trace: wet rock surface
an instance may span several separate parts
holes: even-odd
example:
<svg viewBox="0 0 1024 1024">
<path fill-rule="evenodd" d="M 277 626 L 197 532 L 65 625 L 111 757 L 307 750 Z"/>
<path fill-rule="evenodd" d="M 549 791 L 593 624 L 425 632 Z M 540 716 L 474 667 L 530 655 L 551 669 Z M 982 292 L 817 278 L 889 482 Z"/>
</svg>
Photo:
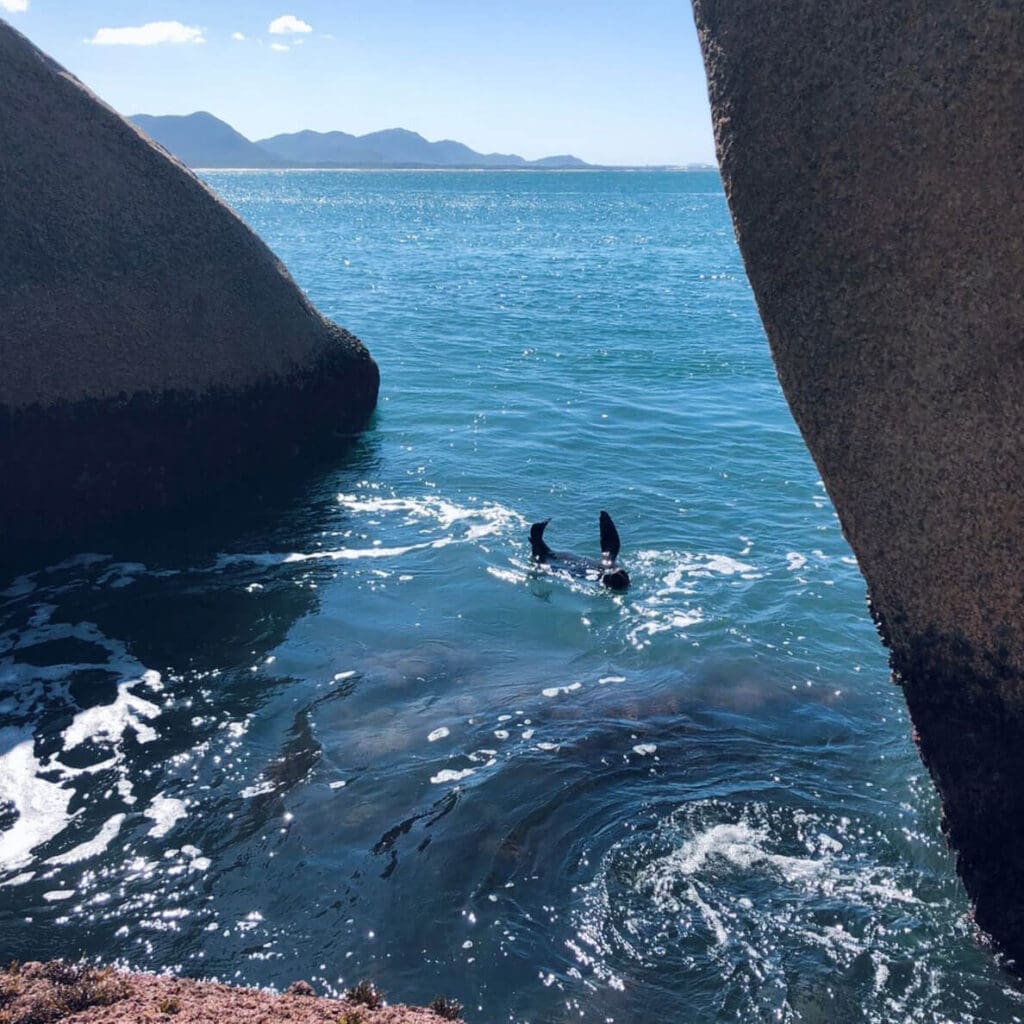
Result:
<svg viewBox="0 0 1024 1024">
<path fill-rule="evenodd" d="M 0 284 L 0 503 L 1 543 L 62 532 L 67 527 L 133 510 L 187 502 L 203 495 L 212 482 L 330 449 L 339 435 L 360 427 L 376 406 L 378 368 L 357 338 L 318 314 L 268 248 L 201 182 L 8 25 L 0 20 Z"/>
<path fill-rule="evenodd" d="M 733 0 L 693 0 L 708 76 L 719 157 L 735 228 L 786 397 L 817 464 L 869 586 L 872 608 L 909 706 L 921 752 L 942 797 L 946 829 L 981 926 L 1020 963 L 1024 956 L 1024 584 L 1019 555 L 1024 527 L 1024 347 L 1024 298 L 1018 277 L 1024 254 L 1024 136 L 1019 117 L 1024 89 L 1024 16 L 1019 7 L 994 0 L 894 7 L 881 3 L 823 8 L 810 0 L 754 5 Z"/>
</svg>

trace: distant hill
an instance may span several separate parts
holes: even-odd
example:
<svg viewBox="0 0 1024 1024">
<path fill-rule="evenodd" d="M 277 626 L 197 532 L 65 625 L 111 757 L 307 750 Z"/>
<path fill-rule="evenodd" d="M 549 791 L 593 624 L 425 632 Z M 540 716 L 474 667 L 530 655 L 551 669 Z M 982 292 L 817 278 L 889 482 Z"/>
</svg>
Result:
<svg viewBox="0 0 1024 1024">
<path fill-rule="evenodd" d="M 574 167 L 583 168 L 591 166 L 575 156 L 569 155 L 557 155 L 539 159 L 532 162 L 532 166 L 545 168 L 569 168 Z"/>
<path fill-rule="evenodd" d="M 395 128 L 358 136 L 339 131 L 321 133 L 307 130 L 252 142 L 229 125 L 205 111 L 183 116 L 134 115 L 129 118 L 153 139 L 190 167 L 226 168 L 350 167 L 363 168 L 383 167 L 518 168 L 584 168 L 590 166 L 575 156 L 554 156 L 531 162 L 515 154 L 482 154 L 457 141 L 446 140 L 430 142 L 416 132 Z"/>
<path fill-rule="evenodd" d="M 206 112 L 198 112 L 185 116 L 167 116 L 134 115 L 129 119 L 153 139 L 189 167 L 236 167 L 259 168 L 283 166 L 282 161 L 246 138 L 226 123 Z"/>
<path fill-rule="evenodd" d="M 285 134 L 259 141 L 256 146 L 278 160 L 301 166 L 335 166 L 339 165 L 356 166 L 383 166 L 383 155 L 362 144 L 357 137 L 341 131 L 322 133 L 306 130 L 294 134 Z"/>
<path fill-rule="evenodd" d="M 312 163 L 318 166 L 345 164 L 360 166 L 488 167 L 520 167 L 530 165 L 523 157 L 512 154 L 481 154 L 458 142 L 449 140 L 430 142 L 417 133 L 405 129 L 397 128 L 380 131 L 357 137 L 340 132 L 320 133 L 309 131 L 280 135 L 258 141 L 257 145 L 283 159 L 296 163 Z"/>
</svg>

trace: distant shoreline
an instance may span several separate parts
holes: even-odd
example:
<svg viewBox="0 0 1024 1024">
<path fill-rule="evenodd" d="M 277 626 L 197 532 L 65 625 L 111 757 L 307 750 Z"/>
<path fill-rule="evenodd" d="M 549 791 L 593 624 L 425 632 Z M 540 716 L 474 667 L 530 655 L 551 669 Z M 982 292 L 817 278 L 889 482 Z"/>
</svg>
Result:
<svg viewBox="0 0 1024 1024">
<path fill-rule="evenodd" d="M 529 160 L 512 153 L 481 153 L 452 138 L 431 142 L 418 133 L 404 128 L 393 128 L 358 136 L 339 131 L 325 132 L 302 130 L 252 142 L 229 124 L 204 110 L 187 115 L 133 115 L 127 120 L 189 168 L 208 170 L 397 170 L 548 171 L 581 170 L 626 172 L 677 171 L 717 171 L 717 165 L 696 159 L 681 164 L 611 165 L 591 164 L 568 152 Z"/>
<path fill-rule="evenodd" d="M 389 166 L 311 166 L 300 167 L 246 167 L 200 166 L 190 167 L 194 171 L 213 171 L 239 173 L 264 173 L 285 174 L 311 172 L 407 173 L 411 172 L 450 173 L 515 173 L 580 174 L 613 172 L 620 173 L 718 173 L 718 168 L 712 165 L 680 166 L 612 166 L 589 165 L 585 167 L 569 167 L 555 168 L 514 166 L 500 167 L 468 167 L 427 165 Z"/>
</svg>

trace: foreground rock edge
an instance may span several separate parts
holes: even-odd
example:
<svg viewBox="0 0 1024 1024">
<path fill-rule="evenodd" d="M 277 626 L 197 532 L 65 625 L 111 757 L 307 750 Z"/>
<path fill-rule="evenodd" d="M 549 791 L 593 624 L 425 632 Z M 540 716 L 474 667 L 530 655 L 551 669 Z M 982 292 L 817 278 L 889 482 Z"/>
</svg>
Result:
<svg viewBox="0 0 1024 1024">
<path fill-rule="evenodd" d="M 246 1024 L 277 1024 L 288 1021 L 298 1024 L 437 1024 L 444 1019 L 458 1021 L 457 1017 L 439 1015 L 433 1010 L 399 1004 L 374 1009 L 353 1001 L 316 997 L 305 982 L 296 983 L 284 994 L 172 976 L 128 972 L 60 961 L 10 963 L 0 974 L 0 1024 L 47 1024 L 65 1021 L 75 1024 L 156 1024 L 163 1021 L 178 1024 L 220 1024 L 228 1020 Z"/>
<path fill-rule="evenodd" d="M 919 749 L 942 800 L 943 822 L 979 924 L 1020 967 L 1024 960 L 1024 602 L 1020 570 L 1024 484 L 1021 340 L 1024 318 L 1019 282 L 1022 242 L 1024 136 L 1009 100 L 1024 91 L 1024 20 L 1019 9 L 999 2 L 954 0 L 910 10 L 881 3 L 825 9 L 807 0 L 752 6 L 742 0 L 693 0 L 706 67 L 719 162 L 738 241 L 787 400 L 820 472 L 870 589 L 871 610 L 908 703 Z"/>
<path fill-rule="evenodd" d="M 267 246 L 191 172 L 159 148 L 18 32 L 0 19 L 0 136 L 7 140 L 0 168 L 0 223 L 5 223 L 5 244 L 0 250 L 0 473 L 0 552 L 28 538 L 47 538 L 130 511 L 184 505 L 201 499 L 210 486 L 346 447 L 343 435 L 364 427 L 378 400 L 379 370 L 360 340 L 317 313 Z"/>
</svg>

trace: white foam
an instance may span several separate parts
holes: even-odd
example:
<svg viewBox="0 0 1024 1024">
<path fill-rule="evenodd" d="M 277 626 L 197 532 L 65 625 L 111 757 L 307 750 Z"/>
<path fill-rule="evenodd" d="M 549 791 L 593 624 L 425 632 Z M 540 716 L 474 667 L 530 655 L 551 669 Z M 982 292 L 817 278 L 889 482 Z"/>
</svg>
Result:
<svg viewBox="0 0 1024 1024">
<path fill-rule="evenodd" d="M 78 863 L 102 853 L 119 833 L 122 824 L 126 817 L 124 813 L 114 815 L 103 824 L 95 837 L 91 840 L 85 842 L 62 854 L 49 858 L 45 863 L 57 865 L 68 865 Z"/>
<path fill-rule="evenodd" d="M 618 675 L 608 675 L 598 679 L 598 683 L 601 685 L 624 682 L 626 681 L 626 677 Z"/>
<path fill-rule="evenodd" d="M 401 546 L 385 547 L 375 540 L 371 547 L 347 547 L 309 552 L 271 553 L 222 555 L 217 559 L 216 568 L 245 563 L 270 566 L 322 560 L 333 561 L 354 561 L 365 559 L 396 558 L 415 551 L 442 548 L 458 541 L 475 542 L 487 537 L 523 528 L 525 520 L 504 506 L 492 503 L 476 507 L 460 506 L 436 496 L 408 498 L 371 496 L 356 494 L 339 494 L 336 499 L 340 507 L 350 512 L 402 518 L 401 525 L 412 526 L 425 521 L 433 522 L 445 535 L 429 540 Z M 462 534 L 456 537 L 453 531 L 456 526 L 463 526 Z"/>
<path fill-rule="evenodd" d="M 790 552 L 786 554 L 787 562 L 787 568 L 791 571 L 797 570 L 805 566 L 807 562 L 807 557 L 797 552 Z"/>
<path fill-rule="evenodd" d="M 723 575 L 750 574 L 755 572 L 754 567 L 724 555 L 706 555 L 704 565 L 708 572 Z"/>
<path fill-rule="evenodd" d="M 272 793 L 276 791 L 277 787 L 272 781 L 267 780 L 263 780 L 245 788 L 239 792 L 239 796 L 244 799 L 250 799 L 255 797 Z"/>
<path fill-rule="evenodd" d="M 697 580 L 714 576 L 729 576 L 740 575 L 744 578 L 759 578 L 759 574 L 755 566 L 723 554 L 709 553 L 685 554 L 680 561 L 678 553 L 653 551 L 644 551 L 638 556 L 642 561 L 656 563 L 672 558 L 677 564 L 663 576 L 664 589 L 659 594 L 684 593 L 693 593 L 693 584 L 683 585 L 686 580 Z"/>
<path fill-rule="evenodd" d="M 549 687 L 542 690 L 542 695 L 547 698 L 553 698 L 563 694 L 568 694 L 582 689 L 582 683 L 578 681 L 568 685 L 557 687 Z"/>
<path fill-rule="evenodd" d="M 650 644 L 650 638 L 660 633 L 668 632 L 673 628 L 670 622 L 659 621 L 655 619 L 650 619 L 638 624 L 628 631 L 627 638 L 635 648 L 642 649 Z"/>
<path fill-rule="evenodd" d="M 649 743 L 633 745 L 632 751 L 641 756 L 646 756 L 653 755 L 658 749 L 656 744 Z"/>
<path fill-rule="evenodd" d="M 44 893 L 43 898 L 48 901 L 62 901 L 71 898 L 75 895 L 75 890 L 51 890 Z"/>
<path fill-rule="evenodd" d="M 917 980 L 891 978 L 891 964 L 905 960 L 907 919 L 936 923 L 933 910 L 945 919 L 945 899 L 925 903 L 897 884 L 904 867 L 870 862 L 870 827 L 820 813 L 756 803 L 735 810 L 711 800 L 685 804 L 667 819 L 652 842 L 628 835 L 604 858 L 593 882 L 582 885 L 582 910 L 574 915 L 577 939 L 587 952 L 568 942 L 577 959 L 603 981 L 624 956 L 638 964 L 662 955 L 664 936 L 691 936 L 697 953 L 686 961 L 717 974 L 721 992 L 735 1006 L 737 1019 L 759 1019 L 765 993 L 783 990 L 792 977 L 791 966 L 803 959 L 814 964 L 814 976 L 828 980 L 820 965 L 829 964 L 834 976 L 870 958 L 861 996 L 866 998 L 865 1021 L 911 1020 L 898 993 L 910 992 Z M 873 925 L 864 929 L 856 912 L 835 921 L 835 907 L 863 907 Z M 921 979 L 931 978 L 923 960 Z"/>
<path fill-rule="evenodd" d="M 437 496 L 411 497 L 382 497 L 353 494 L 339 494 L 336 500 L 341 507 L 349 511 L 367 514 L 403 515 L 407 524 L 420 520 L 432 520 L 442 528 L 447 530 L 460 523 L 471 522 L 466 534 L 466 539 L 475 540 L 500 533 L 510 527 L 525 527 L 525 520 L 512 510 L 495 503 L 486 503 L 478 507 L 457 505 Z"/>
<path fill-rule="evenodd" d="M 434 784 L 440 784 L 460 781 L 475 774 L 476 769 L 470 768 L 460 770 L 445 769 L 432 776 L 429 781 Z"/>
<path fill-rule="evenodd" d="M 702 898 L 694 884 L 687 887 L 687 897 L 697 908 L 703 918 L 715 936 L 718 945 L 725 945 L 729 938 L 729 933 L 723 923 L 721 916 Z"/>
<path fill-rule="evenodd" d="M 672 628 L 679 629 L 686 629 L 703 621 L 703 616 L 699 610 L 692 610 L 688 612 L 677 612 L 671 615 L 669 619 L 669 624 Z"/>
<path fill-rule="evenodd" d="M 118 685 L 118 696 L 112 704 L 95 706 L 78 713 L 63 733 L 64 749 L 70 750 L 88 741 L 115 743 L 122 739 L 126 730 L 130 728 L 134 730 L 140 745 L 157 739 L 156 731 L 145 722 L 159 716 L 160 710 L 158 706 L 132 693 L 130 688 L 142 682 L 160 688 L 160 673 L 146 671 L 141 678 L 129 680 Z"/>
<path fill-rule="evenodd" d="M 181 852 L 190 858 L 188 866 L 190 870 L 194 870 L 204 872 L 211 866 L 211 859 L 202 855 L 202 851 L 193 845 L 186 845 L 181 848 Z"/>
<path fill-rule="evenodd" d="M 391 558 L 398 557 L 413 551 L 426 549 L 435 545 L 427 543 L 389 548 L 381 547 L 361 548 L 346 548 L 308 553 L 291 553 L 280 559 L 282 564 L 321 560 L 349 560 Z"/>
<path fill-rule="evenodd" d="M 692 583 L 682 586 L 683 580 L 688 574 L 686 568 L 678 566 L 663 576 L 664 587 L 657 592 L 659 596 L 667 596 L 675 594 L 692 595 L 696 588 Z"/>
<path fill-rule="evenodd" d="M 874 989 L 876 993 L 880 993 L 884 988 L 890 976 L 890 971 L 889 967 L 881 958 L 878 954 L 874 954 L 872 958 L 875 964 Z"/>
<path fill-rule="evenodd" d="M 643 884 L 649 886 L 657 901 L 665 899 L 672 903 L 673 880 L 680 877 L 698 877 L 710 870 L 713 857 L 746 873 L 761 867 L 792 885 L 831 896 L 839 895 L 862 903 L 868 898 L 876 898 L 886 902 L 918 903 L 912 891 L 899 888 L 883 873 L 848 869 L 844 862 L 833 857 L 838 840 L 826 835 L 815 856 L 799 857 L 771 852 L 767 847 L 769 836 L 767 830 L 754 828 L 742 821 L 737 823 L 715 825 L 687 840 L 675 851 L 652 862 L 641 874 Z"/>
<path fill-rule="evenodd" d="M 819 833 L 818 838 L 819 847 L 829 853 L 834 854 L 842 853 L 844 846 L 842 842 L 826 833 Z"/>
<path fill-rule="evenodd" d="M 760 844 L 767 838 L 764 832 L 756 831 L 744 822 L 733 824 L 721 824 L 713 826 L 684 842 L 680 848 L 652 863 L 644 872 L 644 877 L 654 888 L 656 892 L 671 884 L 672 878 L 678 876 L 692 876 L 702 871 L 711 857 L 718 856 L 741 868 L 750 868 L 755 862 L 766 860 L 769 856 Z"/>
<path fill-rule="evenodd" d="M 17 699 L 6 702 L 0 717 L 37 720 L 41 709 L 56 701 L 65 704 L 73 695 L 68 686 L 69 674 L 78 668 L 101 669 L 111 674 L 116 685 L 108 702 L 76 709 L 59 736 L 61 749 L 47 759 L 35 757 L 34 726 L 0 729 L 0 804 L 8 808 L 0 835 L 0 873 L 22 882 L 32 876 L 25 866 L 36 868 L 46 853 L 60 850 L 46 862 L 54 869 L 101 857 L 124 829 L 125 814 L 136 801 L 123 745 L 130 734 L 142 745 L 158 739 L 155 725 L 165 698 L 157 695 L 164 687 L 159 672 L 149 671 L 132 656 L 123 642 L 106 636 L 93 622 L 57 622 L 54 605 L 34 603 L 31 619 L 23 629 L 4 638 L 15 650 L 54 640 L 74 639 L 96 646 L 99 657 L 89 652 L 84 662 L 37 666 L 21 661 L 0 659 L 0 681 Z M 88 787 L 99 774 L 111 775 L 99 800 L 117 799 L 123 805 L 87 833 L 72 832 L 67 826 L 76 816 L 68 812 L 77 797 L 89 796 Z M 149 811 L 155 836 L 163 835 L 184 812 L 184 805 L 157 800 Z M 106 566 L 100 566 L 107 586 L 112 586 L 124 571 L 141 572 L 145 567 L 133 565 Z M 82 747 L 90 750 L 82 767 L 62 763 Z M 91 573 L 74 585 L 91 585 L 98 574 Z M 232 736 L 245 730 L 232 724 L 228 728 Z"/>
<path fill-rule="evenodd" d="M 435 742 L 441 739 L 447 738 L 450 734 L 450 728 L 443 726 L 432 730 L 427 736 L 428 742 Z"/>
<path fill-rule="evenodd" d="M 175 825 L 178 821 L 188 816 L 187 807 L 184 801 L 175 798 L 157 795 L 143 813 L 156 823 L 150 829 L 148 835 L 157 838 L 165 836 Z"/>
<path fill-rule="evenodd" d="M 364 559 L 395 558 L 413 551 L 428 549 L 437 545 L 425 542 L 406 546 L 386 548 L 382 546 L 367 548 L 344 548 L 311 552 L 262 553 L 223 555 L 217 559 L 216 568 L 223 568 L 235 565 L 253 564 L 269 567 L 280 565 L 317 561 L 353 561 Z"/>
<path fill-rule="evenodd" d="M 28 865 L 32 860 L 32 850 L 58 835 L 71 819 L 67 811 L 74 791 L 38 777 L 42 767 L 34 756 L 34 741 L 31 730 L 25 727 L 0 728 L 0 749 L 7 750 L 0 758 L 0 802 L 15 805 L 18 816 L 13 825 L 0 834 L 0 869 L 14 870 Z"/>
</svg>

